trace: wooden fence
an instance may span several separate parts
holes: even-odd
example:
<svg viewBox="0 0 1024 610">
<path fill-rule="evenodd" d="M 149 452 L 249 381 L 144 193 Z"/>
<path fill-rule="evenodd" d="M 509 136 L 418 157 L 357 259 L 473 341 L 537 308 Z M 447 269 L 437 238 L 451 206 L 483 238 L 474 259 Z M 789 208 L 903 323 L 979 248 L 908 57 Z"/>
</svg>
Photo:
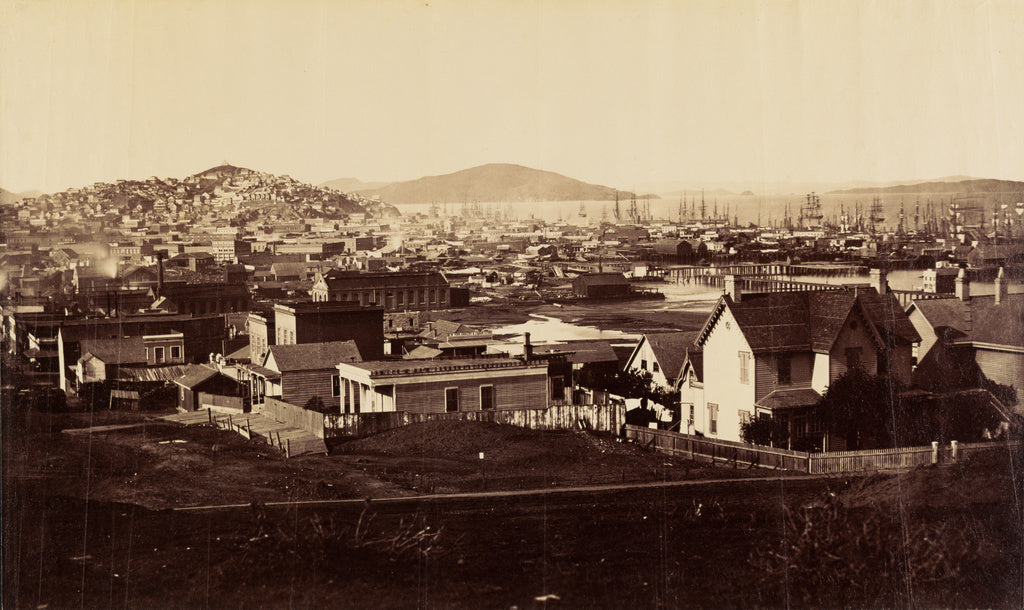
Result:
<svg viewBox="0 0 1024 610">
<path fill-rule="evenodd" d="M 260 413 L 292 427 L 304 430 L 322 439 L 325 435 L 325 414 L 304 408 L 267 396 L 264 403 L 260 409 Z"/>
<path fill-rule="evenodd" d="M 473 411 L 446 413 L 413 413 L 401 411 L 397 412 L 353 414 L 323 414 L 323 429 L 326 437 L 360 437 L 415 423 L 434 421 L 478 421 L 518 426 L 537 430 L 584 429 L 607 432 L 618 435 L 625 422 L 625 407 L 621 404 L 606 404 L 602 405 L 556 405 L 541 409 L 528 409 Z"/>
<path fill-rule="evenodd" d="M 949 461 L 949 449 L 943 450 L 938 447 L 938 443 L 934 443 L 933 446 L 821 453 L 809 454 L 809 459 L 807 472 L 813 474 L 821 474 L 866 471 L 906 468 Z"/>
<path fill-rule="evenodd" d="M 807 472 L 808 453 L 802 452 L 714 439 L 631 425 L 626 425 L 625 430 L 625 437 L 645 446 L 674 455 L 685 455 L 692 459 L 703 458 L 710 458 L 712 462 L 729 462 L 735 465 L 757 466 Z"/>
<path fill-rule="evenodd" d="M 224 408 L 237 409 L 240 413 L 244 411 L 245 403 L 244 399 L 240 397 L 219 395 L 200 392 L 197 395 L 196 404 L 197 408 L 206 408 L 211 406 Z"/>
<path fill-rule="evenodd" d="M 887 449 L 819 453 L 808 453 L 688 435 L 674 432 L 627 425 L 625 429 L 625 437 L 645 446 L 674 455 L 684 455 L 694 459 L 701 458 L 719 462 L 792 470 L 814 474 L 826 474 L 908 468 L 924 465 L 955 462 L 966 457 L 988 451 L 1019 449 L 1022 441 L 997 441 L 962 445 L 954 440 L 949 446 L 941 447 L 936 442 L 930 446 Z"/>
</svg>

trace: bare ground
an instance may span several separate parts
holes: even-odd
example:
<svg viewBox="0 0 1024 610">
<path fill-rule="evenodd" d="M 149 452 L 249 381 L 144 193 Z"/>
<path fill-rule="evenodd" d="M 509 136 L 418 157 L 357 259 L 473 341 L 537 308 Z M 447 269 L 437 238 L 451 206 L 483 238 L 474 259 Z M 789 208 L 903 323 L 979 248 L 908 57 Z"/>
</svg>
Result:
<svg viewBox="0 0 1024 610">
<path fill-rule="evenodd" d="M 501 426 L 451 424 L 409 428 L 337 446 L 334 456 L 284 459 L 269 448 L 223 431 L 150 422 L 138 415 L 110 412 L 89 416 L 4 414 L 3 595 L 5 607 L 455 607 L 689 607 L 820 606 L 1021 607 L 1020 458 L 1005 455 L 969 460 L 957 466 L 862 478 L 811 479 L 802 477 L 672 488 L 518 497 L 363 503 L 357 506 L 301 506 L 269 510 L 263 503 L 277 500 L 399 496 L 431 491 L 535 487 L 584 483 L 603 477 L 640 481 L 749 475 L 747 471 L 672 460 L 605 437 L 571 432 L 542 433 Z M 804 588 L 765 569 L 759 550 L 776 549 L 787 537 L 787 513 L 837 497 L 849 508 L 842 518 L 855 529 L 872 525 L 871 515 L 897 514 L 904 532 L 938 524 L 969 532 L 985 555 L 958 554 L 955 578 L 919 582 L 873 564 L 869 548 L 861 562 L 872 588 L 848 592 L 822 575 Z M 171 513 L 169 506 L 252 502 L 253 509 Z M 88 425 L 141 425 L 92 434 L 66 434 L 62 428 Z M 910 550 L 914 541 L 896 541 Z"/>
</svg>

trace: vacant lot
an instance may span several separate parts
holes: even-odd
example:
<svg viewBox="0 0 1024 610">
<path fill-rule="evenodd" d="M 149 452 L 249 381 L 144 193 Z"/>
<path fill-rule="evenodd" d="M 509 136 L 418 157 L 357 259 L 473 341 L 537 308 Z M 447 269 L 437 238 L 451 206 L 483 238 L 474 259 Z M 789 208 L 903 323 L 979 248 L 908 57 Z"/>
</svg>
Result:
<svg viewBox="0 0 1024 610">
<path fill-rule="evenodd" d="M 853 605 L 1020 607 L 1021 573 L 1018 469 L 1003 455 L 954 467 L 854 479 L 789 478 L 664 488 L 451 499 L 422 499 L 269 508 L 264 503 L 281 500 L 401 497 L 427 492 L 509 489 L 583 483 L 666 480 L 748 475 L 746 471 L 670 460 L 612 439 L 573 433 L 542 433 L 497 426 L 449 424 L 407 429 L 340 445 L 332 456 L 283 460 L 275 451 L 222 431 L 180 428 L 117 412 L 91 417 L 92 424 L 133 426 L 86 435 L 65 430 L 89 424 L 90 416 L 11 416 L 4 416 L 4 602 L 6 607 L 426 607 L 680 607 Z M 168 507 L 236 502 L 253 505 L 244 509 L 182 512 Z"/>
</svg>

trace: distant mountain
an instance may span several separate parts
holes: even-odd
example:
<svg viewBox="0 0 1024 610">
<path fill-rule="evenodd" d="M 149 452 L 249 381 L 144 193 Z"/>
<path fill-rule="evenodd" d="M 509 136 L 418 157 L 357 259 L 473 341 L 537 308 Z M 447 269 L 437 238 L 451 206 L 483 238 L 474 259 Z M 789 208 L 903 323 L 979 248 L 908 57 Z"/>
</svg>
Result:
<svg viewBox="0 0 1024 610">
<path fill-rule="evenodd" d="M 392 204 L 421 203 L 511 202 L 590 200 L 614 200 L 617 192 L 620 199 L 629 199 L 633 194 L 609 187 L 585 183 L 553 172 L 544 171 L 513 164 L 488 164 L 445 175 L 424 177 L 416 180 L 393 183 L 381 188 L 360 192 L 368 196 L 378 195 L 382 201 Z"/>
<path fill-rule="evenodd" d="M 389 185 L 389 182 L 365 182 L 357 178 L 352 177 L 348 178 L 340 178 L 322 183 L 320 186 L 339 190 L 343 192 L 359 192 L 379 189 Z"/>
<path fill-rule="evenodd" d="M 736 197 L 738 193 L 720 188 L 701 191 L 701 189 L 686 189 L 678 190 L 667 193 L 661 193 L 664 198 L 694 197 L 699 197 L 702 193 L 705 198 L 724 197 Z"/>
<path fill-rule="evenodd" d="M 939 193 L 958 194 L 989 193 L 1024 193 L 1024 182 L 1018 181 L 991 179 L 968 179 L 955 181 L 945 181 L 941 180 L 926 182 L 879 187 L 868 187 L 831 191 L 827 194 L 884 194 Z"/>
<path fill-rule="evenodd" d="M 5 205 L 15 203 L 29 197 L 37 197 L 42 194 L 38 191 L 28 191 L 20 193 L 14 193 L 0 187 L 0 205 Z"/>
</svg>

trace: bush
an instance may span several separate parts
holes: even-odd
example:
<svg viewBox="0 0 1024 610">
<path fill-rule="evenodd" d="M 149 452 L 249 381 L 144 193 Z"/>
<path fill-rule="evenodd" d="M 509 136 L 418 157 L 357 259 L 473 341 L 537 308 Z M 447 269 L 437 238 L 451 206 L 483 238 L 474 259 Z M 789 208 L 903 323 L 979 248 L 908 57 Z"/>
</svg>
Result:
<svg viewBox="0 0 1024 610">
<path fill-rule="evenodd" d="M 822 502 L 786 511 L 784 537 L 774 548 L 752 552 L 750 563 L 764 575 L 761 584 L 783 589 L 795 604 L 830 607 L 859 606 L 913 606 L 910 591 L 937 586 L 957 587 L 968 571 L 983 569 L 994 554 L 992 545 L 980 540 L 977 535 L 947 521 L 935 523 L 906 523 L 901 517 L 901 511 L 889 506 L 879 506 L 857 512 L 842 506 L 836 494 L 829 494 Z"/>
</svg>

